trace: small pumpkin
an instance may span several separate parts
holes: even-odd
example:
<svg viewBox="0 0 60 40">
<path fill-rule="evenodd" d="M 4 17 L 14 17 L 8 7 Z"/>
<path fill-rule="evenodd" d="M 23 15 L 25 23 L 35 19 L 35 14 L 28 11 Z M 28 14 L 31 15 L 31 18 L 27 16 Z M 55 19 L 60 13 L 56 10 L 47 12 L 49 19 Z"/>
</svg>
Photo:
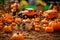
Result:
<svg viewBox="0 0 60 40">
<path fill-rule="evenodd" d="M 34 22 L 35 21 L 36 22 L 40 22 L 39 18 L 35 18 Z"/>
<path fill-rule="evenodd" d="M 1 21 L 0 23 L 1 27 L 3 24 Z"/>
<path fill-rule="evenodd" d="M 22 19 L 20 18 L 16 18 L 15 21 L 17 24 L 18 22 L 22 23 Z"/>
<path fill-rule="evenodd" d="M 46 31 L 45 30 L 46 27 L 42 27 L 42 30 Z"/>
<path fill-rule="evenodd" d="M 54 32 L 54 28 L 52 27 L 45 27 L 45 32 L 51 33 L 49 32 Z"/>
<path fill-rule="evenodd" d="M 27 18 L 26 14 L 23 18 L 27 19 L 25 18 Z"/>
<path fill-rule="evenodd" d="M 7 33 L 12 31 L 12 27 L 10 26 L 5 26 L 4 28 L 4 32 L 8 32 Z"/>
<path fill-rule="evenodd" d="M 26 23 L 30 23 L 32 21 L 30 19 L 26 19 Z"/>
<path fill-rule="evenodd" d="M 0 22 L 2 22 L 2 18 L 0 18 Z"/>
<path fill-rule="evenodd" d="M 43 24 L 43 27 L 47 27 L 49 25 L 47 24 Z"/>
<path fill-rule="evenodd" d="M 35 31 L 40 31 L 40 25 L 35 25 Z"/>
<path fill-rule="evenodd" d="M 44 24 L 48 24 L 50 22 L 48 20 L 44 19 L 40 21 L 42 22 L 40 23 Z"/>
<path fill-rule="evenodd" d="M 24 40 L 24 38 L 23 34 L 15 33 L 14 33 L 11 38 L 11 40 Z"/>
<path fill-rule="evenodd" d="M 11 25 L 11 26 L 13 29 L 16 25 L 17 24 L 13 22 Z"/>
<path fill-rule="evenodd" d="M 8 23 L 12 23 L 14 21 L 12 19 L 8 19 L 7 21 Z"/>
</svg>

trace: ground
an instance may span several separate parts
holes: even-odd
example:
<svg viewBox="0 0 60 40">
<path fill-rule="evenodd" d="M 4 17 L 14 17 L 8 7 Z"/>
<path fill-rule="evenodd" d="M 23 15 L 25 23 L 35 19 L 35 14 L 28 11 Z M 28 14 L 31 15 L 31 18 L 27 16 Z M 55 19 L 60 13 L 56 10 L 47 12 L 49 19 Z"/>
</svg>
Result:
<svg viewBox="0 0 60 40">
<path fill-rule="evenodd" d="M 24 31 L 18 30 L 14 30 L 10 33 L 4 33 L 1 29 L 0 31 L 0 40 L 11 40 L 10 37 L 11 37 L 13 33 L 18 32 L 25 34 L 24 35 L 24 40 L 60 40 L 60 32 L 47 33 L 41 30 L 40 32 L 32 31 Z"/>
</svg>

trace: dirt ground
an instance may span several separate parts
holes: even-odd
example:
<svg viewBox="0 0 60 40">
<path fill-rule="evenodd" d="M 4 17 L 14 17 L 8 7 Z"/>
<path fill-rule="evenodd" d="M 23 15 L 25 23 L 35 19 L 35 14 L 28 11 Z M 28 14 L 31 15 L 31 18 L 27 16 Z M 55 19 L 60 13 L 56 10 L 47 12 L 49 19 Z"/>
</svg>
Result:
<svg viewBox="0 0 60 40">
<path fill-rule="evenodd" d="M 25 34 L 24 35 L 24 40 L 60 40 L 60 32 L 47 33 L 41 30 L 40 32 L 32 31 L 24 31 L 18 30 L 14 30 L 10 33 L 4 33 L 3 30 L 0 30 L 0 40 L 12 40 L 10 39 L 12 34 L 18 32 Z"/>
</svg>

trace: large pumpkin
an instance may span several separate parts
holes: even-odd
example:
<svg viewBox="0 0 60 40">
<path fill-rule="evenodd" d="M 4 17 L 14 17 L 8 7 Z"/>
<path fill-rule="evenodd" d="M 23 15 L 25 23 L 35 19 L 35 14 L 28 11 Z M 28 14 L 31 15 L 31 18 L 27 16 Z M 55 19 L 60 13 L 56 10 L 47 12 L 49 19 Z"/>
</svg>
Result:
<svg viewBox="0 0 60 40">
<path fill-rule="evenodd" d="M 55 30 L 60 31 L 60 22 L 57 22 L 56 26 L 54 28 Z"/>
<path fill-rule="evenodd" d="M 58 7 L 57 6 L 53 6 L 54 7 L 51 9 L 56 10 L 58 11 Z"/>
<path fill-rule="evenodd" d="M 53 17 L 57 18 L 58 14 L 56 10 L 48 10 L 44 12 L 43 15 L 44 17 L 49 18 L 55 18 Z"/>
<path fill-rule="evenodd" d="M 52 22 L 49 22 L 48 26 L 50 27 L 54 27 L 53 28 L 56 26 L 56 22 L 54 21 L 50 21 Z"/>
<path fill-rule="evenodd" d="M 16 33 L 12 35 L 11 40 L 24 40 L 24 38 L 23 34 L 21 34 L 17 33 L 16 35 Z"/>
<path fill-rule="evenodd" d="M 4 32 L 8 32 L 7 33 L 12 31 L 12 27 L 10 26 L 5 26 L 4 28 Z"/>
<path fill-rule="evenodd" d="M 52 27 L 45 27 L 45 32 L 54 32 L 54 28 Z"/>
<path fill-rule="evenodd" d="M 50 22 L 49 25 L 49 26 L 54 28 L 54 30 L 59 31 L 60 31 L 60 22 L 58 21 L 59 22 L 52 21 L 54 22 Z"/>
</svg>

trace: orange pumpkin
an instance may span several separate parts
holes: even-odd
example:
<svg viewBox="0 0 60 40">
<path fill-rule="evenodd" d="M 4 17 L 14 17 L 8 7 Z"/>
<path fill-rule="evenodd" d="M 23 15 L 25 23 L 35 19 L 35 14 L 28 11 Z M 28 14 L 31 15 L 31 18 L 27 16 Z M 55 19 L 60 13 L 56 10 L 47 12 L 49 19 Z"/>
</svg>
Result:
<svg viewBox="0 0 60 40">
<path fill-rule="evenodd" d="M 3 24 L 1 21 L 0 23 L 1 27 Z"/>
<path fill-rule="evenodd" d="M 60 31 L 60 22 L 58 21 L 59 22 L 52 21 L 54 22 L 50 22 L 49 25 L 49 26 L 54 28 L 54 30 L 59 31 Z"/>
<path fill-rule="evenodd" d="M 43 24 L 43 27 L 47 27 L 49 25 L 47 24 Z"/>
<path fill-rule="evenodd" d="M 35 25 L 35 31 L 40 31 L 40 25 Z"/>
<path fill-rule="evenodd" d="M 36 22 L 40 22 L 39 18 L 35 18 L 34 22 L 35 21 Z"/>
<path fill-rule="evenodd" d="M 15 21 L 17 24 L 18 22 L 22 23 L 22 19 L 20 18 L 16 18 Z"/>
<path fill-rule="evenodd" d="M 4 23 L 0 22 L 0 31 L 2 28 L 3 24 Z"/>
<path fill-rule="evenodd" d="M 46 27 L 42 27 L 42 30 L 46 31 L 45 30 Z"/>
<path fill-rule="evenodd" d="M 48 10 L 44 12 L 43 15 L 44 17 L 49 18 L 55 18 L 53 17 L 57 18 L 58 14 L 56 10 Z"/>
<path fill-rule="evenodd" d="M 12 23 L 11 26 L 13 29 L 16 25 L 16 23 Z"/>
<path fill-rule="evenodd" d="M 30 19 L 26 19 L 26 23 L 30 23 L 32 21 Z"/>
<path fill-rule="evenodd" d="M 44 19 L 40 21 L 42 22 L 40 23 L 44 24 L 48 24 L 50 22 L 48 20 Z"/>
<path fill-rule="evenodd" d="M 27 18 L 26 14 L 23 18 L 27 19 L 25 18 Z"/>
<path fill-rule="evenodd" d="M 49 32 L 54 32 L 54 31 L 53 27 L 45 27 L 45 32 L 51 33 Z"/>
<path fill-rule="evenodd" d="M 2 18 L 0 18 L 0 22 L 2 22 Z"/>
<path fill-rule="evenodd" d="M 57 19 L 54 21 L 59 22 L 60 22 L 60 19 Z"/>
<path fill-rule="evenodd" d="M 54 21 L 50 21 L 52 22 L 49 22 L 48 26 L 50 27 L 54 27 L 53 28 L 56 26 L 56 22 Z"/>
<path fill-rule="evenodd" d="M 57 6 L 53 6 L 53 10 L 57 10 L 58 12 L 58 7 Z"/>
<path fill-rule="evenodd" d="M 12 27 L 10 26 L 5 26 L 4 28 L 4 32 L 8 32 L 7 33 L 12 31 Z"/>
<path fill-rule="evenodd" d="M 23 34 L 21 34 L 17 33 L 16 35 L 16 33 L 12 35 L 11 40 L 24 40 L 24 38 Z"/>
<path fill-rule="evenodd" d="M 0 31 L 2 28 L 2 26 L 0 26 Z"/>
<path fill-rule="evenodd" d="M 8 19 L 7 21 L 8 23 L 12 23 L 14 21 L 12 19 Z"/>
<path fill-rule="evenodd" d="M 57 31 L 60 31 L 60 22 L 57 22 L 55 27 L 53 28 Z"/>
<path fill-rule="evenodd" d="M 60 19 L 60 13 L 58 13 L 58 17 L 56 18 Z"/>
</svg>

